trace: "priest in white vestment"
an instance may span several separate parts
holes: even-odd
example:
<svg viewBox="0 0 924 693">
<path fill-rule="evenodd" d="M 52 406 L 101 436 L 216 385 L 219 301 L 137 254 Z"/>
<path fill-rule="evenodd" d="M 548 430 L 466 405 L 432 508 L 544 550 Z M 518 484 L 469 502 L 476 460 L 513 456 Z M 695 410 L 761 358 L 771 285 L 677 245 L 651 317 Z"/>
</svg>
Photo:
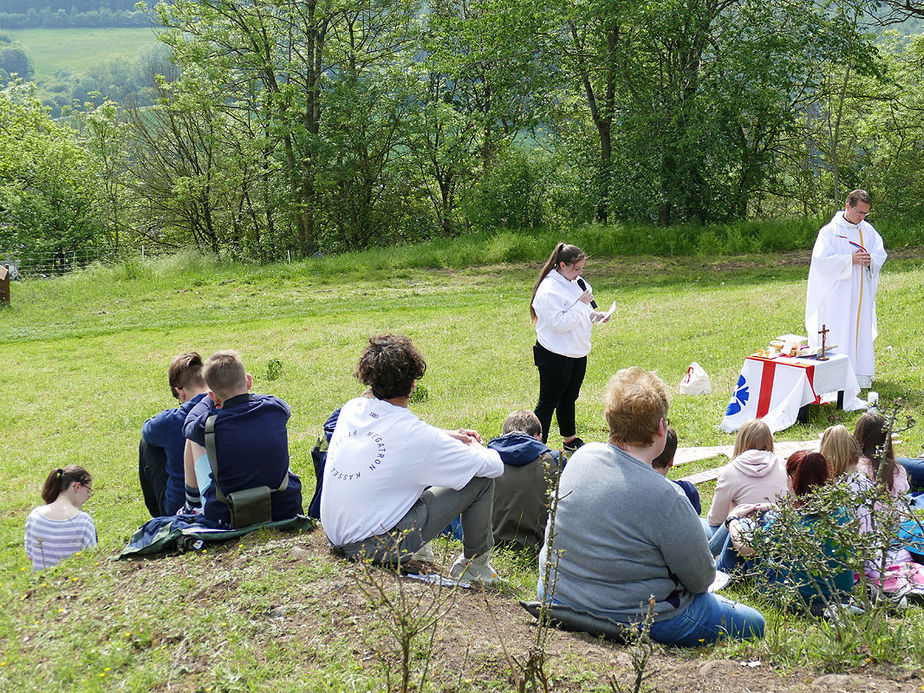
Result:
<svg viewBox="0 0 924 693">
<path fill-rule="evenodd" d="M 805 315 L 805 324 L 810 345 L 820 346 L 822 325 L 827 326 L 826 345 L 836 345 L 836 352 L 848 354 L 861 388 L 870 387 L 874 373 L 874 341 L 878 333 L 875 300 L 881 268 L 887 257 L 881 237 L 865 219 L 871 209 L 871 198 L 865 190 L 854 190 L 848 195 L 844 211 L 837 212 L 829 223 L 820 230 L 813 251 L 808 280 Z"/>
</svg>

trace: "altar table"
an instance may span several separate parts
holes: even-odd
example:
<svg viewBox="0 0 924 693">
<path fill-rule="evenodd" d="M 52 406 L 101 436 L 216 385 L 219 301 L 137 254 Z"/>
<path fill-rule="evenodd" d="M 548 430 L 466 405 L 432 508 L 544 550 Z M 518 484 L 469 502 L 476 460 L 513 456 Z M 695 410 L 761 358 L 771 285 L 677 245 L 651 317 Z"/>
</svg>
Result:
<svg viewBox="0 0 924 693">
<path fill-rule="evenodd" d="M 867 403 L 857 398 L 860 388 L 847 354 L 831 354 L 827 361 L 804 357 L 780 357 L 770 358 L 754 355 L 746 357 L 725 415 L 720 425 L 720 430 L 730 433 L 737 431 L 741 424 L 750 419 L 762 419 L 774 433 L 787 428 L 796 422 L 801 408 L 807 405 L 820 403 L 824 394 L 839 393 L 838 404 L 843 397 L 843 408 L 849 411 L 866 409 Z"/>
</svg>

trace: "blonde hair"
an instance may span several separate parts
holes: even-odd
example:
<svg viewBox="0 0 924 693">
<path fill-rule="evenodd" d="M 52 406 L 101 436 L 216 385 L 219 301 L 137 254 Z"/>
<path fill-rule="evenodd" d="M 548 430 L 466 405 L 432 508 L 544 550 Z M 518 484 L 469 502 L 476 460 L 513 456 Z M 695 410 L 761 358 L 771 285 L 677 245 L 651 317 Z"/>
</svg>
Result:
<svg viewBox="0 0 924 693">
<path fill-rule="evenodd" d="M 205 362 L 202 373 L 206 383 L 211 391 L 221 399 L 224 400 L 247 390 L 246 372 L 240 355 L 237 351 L 227 350 L 214 353 Z"/>
<path fill-rule="evenodd" d="M 660 420 L 667 417 L 669 405 L 668 392 L 662 380 L 653 372 L 647 372 L 638 366 L 619 370 L 609 381 L 604 398 L 604 413 L 609 429 L 608 441 L 614 445 L 625 444 L 643 446 L 651 444 L 658 431 Z"/>
<path fill-rule="evenodd" d="M 761 420 L 754 419 L 745 422 L 739 429 L 736 437 L 732 459 L 736 458 L 741 454 L 749 450 L 760 450 L 773 452 L 774 448 L 773 436 L 768 426 Z"/>
<path fill-rule="evenodd" d="M 856 466 L 862 453 L 856 440 L 844 425 L 836 425 L 827 428 L 822 435 L 820 449 L 821 454 L 827 459 L 831 466 L 833 479 L 839 477 L 852 467 Z"/>
</svg>

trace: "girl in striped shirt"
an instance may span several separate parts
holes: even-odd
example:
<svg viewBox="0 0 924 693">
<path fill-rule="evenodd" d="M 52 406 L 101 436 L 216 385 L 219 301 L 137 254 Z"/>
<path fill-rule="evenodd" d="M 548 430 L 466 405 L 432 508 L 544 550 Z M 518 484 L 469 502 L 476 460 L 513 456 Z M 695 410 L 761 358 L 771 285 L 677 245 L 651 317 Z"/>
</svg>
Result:
<svg viewBox="0 0 924 693">
<path fill-rule="evenodd" d="M 32 510 L 27 519 L 25 530 L 25 549 L 36 570 L 49 567 L 85 548 L 93 547 L 98 543 L 95 525 L 90 515 L 80 509 L 90 497 L 92 480 L 88 472 L 80 466 L 71 465 L 53 470 L 46 479 L 42 491 L 42 497 L 46 504 Z"/>
</svg>

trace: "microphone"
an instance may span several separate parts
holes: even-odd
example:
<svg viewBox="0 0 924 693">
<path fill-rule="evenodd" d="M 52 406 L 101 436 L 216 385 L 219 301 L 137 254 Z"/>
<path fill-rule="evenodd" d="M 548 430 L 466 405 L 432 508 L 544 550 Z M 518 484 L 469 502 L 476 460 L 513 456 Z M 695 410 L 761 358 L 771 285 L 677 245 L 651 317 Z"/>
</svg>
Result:
<svg viewBox="0 0 924 693">
<path fill-rule="evenodd" d="M 587 291 L 587 286 L 583 278 L 579 277 L 576 280 L 579 287 L 583 291 Z M 595 300 L 591 300 L 590 304 L 593 309 L 597 309 L 597 304 Z"/>
</svg>

